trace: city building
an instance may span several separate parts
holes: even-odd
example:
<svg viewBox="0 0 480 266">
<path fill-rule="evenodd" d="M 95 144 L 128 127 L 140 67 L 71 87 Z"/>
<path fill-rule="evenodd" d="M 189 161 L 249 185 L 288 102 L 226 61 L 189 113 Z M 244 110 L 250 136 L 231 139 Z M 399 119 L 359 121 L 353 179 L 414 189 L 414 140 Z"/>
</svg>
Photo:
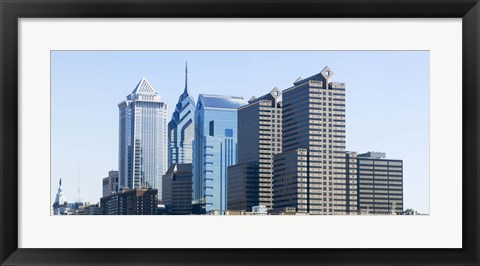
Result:
<svg viewBox="0 0 480 266">
<path fill-rule="evenodd" d="M 119 189 L 119 175 L 118 171 L 112 171 L 109 171 L 108 176 L 102 179 L 102 188 L 103 186 L 102 193 L 103 191 L 102 196 L 104 197 L 112 193 L 116 193 Z"/>
<path fill-rule="evenodd" d="M 223 214 L 227 207 L 227 167 L 236 164 L 237 160 L 237 109 L 245 104 L 242 97 L 211 95 L 201 94 L 198 99 L 195 112 L 195 132 L 193 150 L 193 201 L 195 213 L 207 213 L 211 211 L 218 211 L 218 213 Z"/>
<path fill-rule="evenodd" d="M 168 156 L 168 167 L 171 167 L 174 163 L 183 164 L 192 163 L 192 143 L 194 135 L 194 121 L 195 103 L 193 97 L 188 94 L 188 70 L 186 65 L 185 74 L 185 87 L 183 93 L 181 94 L 177 103 L 171 119 L 168 125 L 168 147 L 169 151 Z"/>
<path fill-rule="evenodd" d="M 163 187 L 162 185 L 163 193 L 163 204 L 166 206 L 167 214 L 176 215 L 187 215 L 192 214 L 192 164 L 178 164 L 176 163 L 171 166 L 163 177 Z"/>
<path fill-rule="evenodd" d="M 240 107 L 237 114 L 238 118 L 238 137 L 238 160 L 237 164 L 228 168 L 228 210 L 249 210 L 255 206 L 262 205 L 269 209 L 273 208 L 273 190 L 272 186 L 273 168 L 273 155 L 281 152 L 282 145 L 281 136 L 282 123 L 281 121 L 282 109 L 280 100 L 281 92 L 276 87 L 269 93 L 257 98 L 253 97 L 249 100 L 247 105 Z"/>
<path fill-rule="evenodd" d="M 162 183 L 162 175 L 167 171 L 167 105 L 160 101 L 160 96 L 144 77 L 142 78 L 131 94 L 126 97 L 126 100 L 118 104 L 119 112 L 119 188 L 127 187 L 131 189 L 152 188 L 158 190 L 158 197 L 161 201 Z"/>
<path fill-rule="evenodd" d="M 282 106 L 282 152 L 274 156 L 273 204 L 274 210 L 278 212 L 288 209 L 295 208 L 295 212 L 322 215 L 346 214 L 346 197 L 341 190 L 346 187 L 344 170 L 346 141 L 345 134 L 345 83 L 331 82 L 333 72 L 329 67 L 325 67 L 321 72 L 306 79 L 299 78 L 294 82 L 294 86 L 283 91 Z"/>
<path fill-rule="evenodd" d="M 96 204 L 90 204 L 83 206 L 82 207 L 78 209 L 78 215 L 103 215 L 103 213 L 102 209 L 99 205 L 98 203 Z"/>
<path fill-rule="evenodd" d="M 401 214 L 403 211 L 403 160 L 386 159 L 386 154 L 379 152 L 369 152 L 356 155 L 357 167 L 357 207 L 360 214 Z M 350 153 L 350 161 L 353 162 L 352 157 Z"/>
<path fill-rule="evenodd" d="M 122 189 L 119 193 L 111 194 L 105 197 L 101 197 L 100 205 L 102 209 L 102 213 L 105 215 L 156 215 L 157 213 L 158 199 L 157 195 L 158 191 L 156 189 L 144 188 L 138 189 Z"/>
<path fill-rule="evenodd" d="M 59 181 L 59 186 L 58 191 L 56 195 L 54 203 L 52 207 L 53 207 L 53 215 L 67 215 L 69 210 L 67 201 L 62 189 L 62 182 L 61 177 Z"/>
<path fill-rule="evenodd" d="M 345 179 L 346 186 L 338 190 L 338 193 L 341 193 L 345 195 L 346 201 L 345 200 L 346 206 L 345 204 L 346 213 L 352 215 L 361 214 L 358 208 L 358 173 L 357 156 L 357 152 L 346 152 L 345 165 L 345 175 L 346 181 Z"/>
</svg>

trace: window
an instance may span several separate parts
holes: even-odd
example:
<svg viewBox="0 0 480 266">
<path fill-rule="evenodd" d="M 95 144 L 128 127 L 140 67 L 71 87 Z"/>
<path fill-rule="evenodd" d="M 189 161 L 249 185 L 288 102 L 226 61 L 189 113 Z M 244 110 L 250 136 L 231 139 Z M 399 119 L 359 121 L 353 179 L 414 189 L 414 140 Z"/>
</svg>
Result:
<svg viewBox="0 0 480 266">
<path fill-rule="evenodd" d="M 233 137 L 233 129 L 225 129 L 225 137 Z"/>
<path fill-rule="evenodd" d="M 214 136 L 214 122 L 213 120 L 209 122 L 209 136 Z"/>
</svg>

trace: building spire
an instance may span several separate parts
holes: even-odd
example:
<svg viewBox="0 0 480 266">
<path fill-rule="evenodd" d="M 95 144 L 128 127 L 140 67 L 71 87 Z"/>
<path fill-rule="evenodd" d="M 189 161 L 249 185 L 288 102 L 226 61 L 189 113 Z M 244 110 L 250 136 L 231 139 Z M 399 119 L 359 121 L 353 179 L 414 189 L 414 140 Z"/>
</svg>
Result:
<svg viewBox="0 0 480 266">
<path fill-rule="evenodd" d="M 187 93 L 188 83 L 188 63 L 186 60 L 185 71 L 185 86 L 184 93 L 187 94 L 188 92 Z"/>
</svg>

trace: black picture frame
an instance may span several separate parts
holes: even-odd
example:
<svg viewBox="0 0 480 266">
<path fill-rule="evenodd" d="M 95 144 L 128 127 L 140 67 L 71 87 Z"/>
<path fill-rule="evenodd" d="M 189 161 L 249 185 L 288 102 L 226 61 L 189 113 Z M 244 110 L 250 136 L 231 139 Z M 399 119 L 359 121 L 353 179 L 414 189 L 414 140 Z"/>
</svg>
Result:
<svg viewBox="0 0 480 266">
<path fill-rule="evenodd" d="M 479 160 L 479 93 L 480 5 L 477 0 L 267 0 L 127 0 L 110 1 L 102 0 L 0 0 L 1 31 L 0 112 L 0 196 L 1 200 L 0 219 L 0 265 L 184 265 L 188 264 L 205 265 L 215 264 L 219 265 L 268 264 L 276 265 L 293 264 L 327 265 L 352 264 L 418 265 L 423 264 L 479 265 Z M 108 18 L 137 17 L 227 17 L 301 18 L 308 17 L 373 18 L 462 18 L 463 95 L 462 100 L 463 129 L 462 151 L 463 161 L 462 194 L 462 248 L 455 249 L 247 249 L 22 249 L 18 247 L 18 141 L 18 18 L 51 18 L 56 17 Z M 53 231 L 51 237 L 57 237 Z"/>
</svg>

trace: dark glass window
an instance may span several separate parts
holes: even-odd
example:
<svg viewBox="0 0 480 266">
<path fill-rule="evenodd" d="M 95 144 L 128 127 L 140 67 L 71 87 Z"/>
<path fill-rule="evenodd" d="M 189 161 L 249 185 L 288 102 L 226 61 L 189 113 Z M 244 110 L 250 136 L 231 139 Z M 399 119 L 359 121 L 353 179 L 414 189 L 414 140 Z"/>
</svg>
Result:
<svg viewBox="0 0 480 266">
<path fill-rule="evenodd" d="M 214 136 L 214 122 L 213 120 L 209 122 L 209 134 L 210 136 Z"/>
</svg>

